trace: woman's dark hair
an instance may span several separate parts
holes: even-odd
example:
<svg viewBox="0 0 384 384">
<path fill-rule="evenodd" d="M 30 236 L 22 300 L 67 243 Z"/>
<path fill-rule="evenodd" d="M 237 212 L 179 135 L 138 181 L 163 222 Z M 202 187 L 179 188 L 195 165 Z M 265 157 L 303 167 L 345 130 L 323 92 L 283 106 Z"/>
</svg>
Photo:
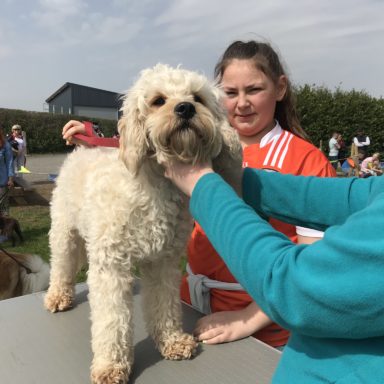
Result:
<svg viewBox="0 0 384 384">
<path fill-rule="evenodd" d="M 239 41 L 235 41 L 227 48 L 222 57 L 216 65 L 214 73 L 217 83 L 221 82 L 225 70 L 232 60 L 252 60 L 257 68 L 261 71 L 276 84 L 282 75 L 286 76 L 287 80 L 287 88 L 284 96 L 282 100 L 276 103 L 275 118 L 279 123 L 283 129 L 287 130 L 308 141 L 310 140 L 301 126 L 297 114 L 295 97 L 294 97 L 291 84 L 282 65 L 278 55 L 270 45 L 266 43 L 251 40 L 247 42 Z"/>
</svg>

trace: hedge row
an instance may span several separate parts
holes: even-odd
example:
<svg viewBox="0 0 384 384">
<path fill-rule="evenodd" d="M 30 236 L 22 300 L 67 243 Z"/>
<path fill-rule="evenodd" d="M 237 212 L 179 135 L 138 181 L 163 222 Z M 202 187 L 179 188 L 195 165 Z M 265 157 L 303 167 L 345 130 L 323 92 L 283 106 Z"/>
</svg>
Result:
<svg viewBox="0 0 384 384">
<path fill-rule="evenodd" d="M 338 131 L 342 133 L 347 144 L 350 145 L 358 129 L 362 129 L 371 139 L 371 152 L 383 150 L 384 138 L 384 99 L 373 98 L 363 91 L 345 91 L 338 89 L 332 91 L 326 88 L 313 85 L 306 85 L 295 88 L 299 115 L 303 127 L 313 142 L 318 147 L 322 141 L 322 148 L 326 153 L 328 149 L 328 142 L 333 131 Z M 70 119 L 87 120 L 87 117 L 63 115 L 7 109 L 0 109 L 0 122 L 10 131 L 12 124 L 20 124 L 27 134 L 29 153 L 52 153 L 69 151 L 61 137 L 61 131 L 64 124 Z M 116 121 L 98 119 L 99 125 L 106 136 L 112 136 L 116 128 Z"/>
<path fill-rule="evenodd" d="M 27 137 L 27 141 L 28 153 L 59 153 L 69 151 L 72 147 L 66 146 L 61 134 L 63 126 L 71 119 L 80 120 L 95 120 L 83 116 L 63 115 L 52 114 L 44 112 L 32 112 L 20 110 L 8 109 L 0 109 L 0 121 L 5 128 L 6 133 L 10 133 L 12 125 L 19 124 L 26 133 Z M 97 119 L 99 125 L 106 137 L 112 136 L 116 129 L 116 121 Z"/>
<path fill-rule="evenodd" d="M 358 130 L 361 130 L 370 137 L 371 145 L 370 152 L 383 151 L 384 139 L 384 99 L 378 99 L 370 96 L 363 91 L 344 91 L 338 88 L 334 92 L 324 87 L 305 85 L 295 89 L 296 96 L 299 115 L 302 126 L 309 135 L 313 143 L 318 147 L 321 141 L 323 144 L 322 149 L 328 153 L 328 143 L 332 133 L 336 131 L 342 134 L 347 145 L 350 146 L 351 143 Z"/>
</svg>

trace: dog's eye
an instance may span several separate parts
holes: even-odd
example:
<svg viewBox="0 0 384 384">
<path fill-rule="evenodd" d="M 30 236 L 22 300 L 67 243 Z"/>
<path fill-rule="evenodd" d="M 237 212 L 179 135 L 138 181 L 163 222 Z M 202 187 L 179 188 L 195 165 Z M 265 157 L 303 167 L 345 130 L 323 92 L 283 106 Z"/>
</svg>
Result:
<svg viewBox="0 0 384 384">
<path fill-rule="evenodd" d="M 203 102 L 202 98 L 198 95 L 194 95 L 194 100 L 195 102 L 203 104 Z"/>
<path fill-rule="evenodd" d="M 160 106 L 164 105 L 166 101 L 164 97 L 160 96 L 156 98 L 152 101 L 152 106 Z"/>
</svg>

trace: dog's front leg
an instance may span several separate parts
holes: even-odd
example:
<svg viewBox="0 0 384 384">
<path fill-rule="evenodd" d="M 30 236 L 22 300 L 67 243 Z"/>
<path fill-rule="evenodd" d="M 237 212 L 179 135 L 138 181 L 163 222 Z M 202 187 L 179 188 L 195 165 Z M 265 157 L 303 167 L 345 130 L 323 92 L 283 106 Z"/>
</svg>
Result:
<svg viewBox="0 0 384 384">
<path fill-rule="evenodd" d="M 133 361 L 132 332 L 132 312 L 133 304 L 132 299 L 133 280 L 130 270 L 130 265 L 122 264 L 120 255 L 114 255 L 113 250 L 97 250 L 93 249 L 90 253 L 90 262 L 88 275 L 89 293 L 89 299 L 91 311 L 91 321 L 92 347 L 94 355 L 91 370 L 91 379 L 94 384 L 123 384 L 127 382 L 130 374 Z"/>
<path fill-rule="evenodd" d="M 197 345 L 192 335 L 183 332 L 181 321 L 181 304 L 179 294 L 179 288 L 181 279 L 181 275 L 178 256 L 168 256 L 158 261 L 144 264 L 141 269 L 142 275 L 142 286 L 143 310 L 148 332 L 154 340 L 159 350 L 164 357 L 172 360 L 189 359 L 194 355 Z"/>
<path fill-rule="evenodd" d="M 84 244 L 83 240 L 75 229 L 71 229 L 64 220 L 59 220 L 53 215 L 49 237 L 51 252 L 51 261 L 50 285 L 44 300 L 45 307 L 52 312 L 63 311 L 69 309 L 73 304 L 76 273 L 79 269 L 86 259 Z"/>
</svg>

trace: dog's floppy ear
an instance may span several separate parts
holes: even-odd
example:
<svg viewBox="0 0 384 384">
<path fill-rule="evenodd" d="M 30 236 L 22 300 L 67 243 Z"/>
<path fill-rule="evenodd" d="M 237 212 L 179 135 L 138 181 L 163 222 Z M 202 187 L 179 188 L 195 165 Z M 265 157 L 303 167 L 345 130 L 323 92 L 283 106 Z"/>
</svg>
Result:
<svg viewBox="0 0 384 384">
<path fill-rule="evenodd" d="M 226 119 L 223 119 L 220 123 L 219 131 L 221 132 L 222 142 L 222 147 L 220 152 L 217 157 L 212 161 L 216 171 L 221 171 L 226 168 L 232 165 L 236 164 L 241 166 L 242 162 L 242 149 L 238 135 L 235 129 L 230 126 Z"/>
<path fill-rule="evenodd" d="M 148 149 L 144 123 L 144 117 L 140 111 L 138 104 L 138 99 L 131 94 L 125 98 L 123 109 L 123 115 L 118 123 L 118 128 L 120 136 L 120 148 L 119 157 L 124 163 L 128 169 L 133 175 L 137 175 L 142 164 Z"/>
<path fill-rule="evenodd" d="M 220 85 L 213 83 L 210 88 L 209 91 L 212 96 L 211 108 L 216 118 L 216 125 L 221 135 L 222 141 L 222 147 L 217 157 L 213 161 L 213 165 L 216 172 L 220 172 L 229 166 L 236 164 L 241 166 L 242 162 L 242 149 L 238 134 L 235 129 L 231 127 L 226 117 L 226 114 L 223 107 L 223 101 L 224 93 Z"/>
<path fill-rule="evenodd" d="M 218 156 L 213 159 L 213 169 L 218 173 L 234 188 L 239 195 L 241 195 L 242 159 L 242 147 L 236 130 L 230 126 L 226 119 L 223 119 L 220 123 L 219 129 L 222 136 L 222 147 Z"/>
</svg>

